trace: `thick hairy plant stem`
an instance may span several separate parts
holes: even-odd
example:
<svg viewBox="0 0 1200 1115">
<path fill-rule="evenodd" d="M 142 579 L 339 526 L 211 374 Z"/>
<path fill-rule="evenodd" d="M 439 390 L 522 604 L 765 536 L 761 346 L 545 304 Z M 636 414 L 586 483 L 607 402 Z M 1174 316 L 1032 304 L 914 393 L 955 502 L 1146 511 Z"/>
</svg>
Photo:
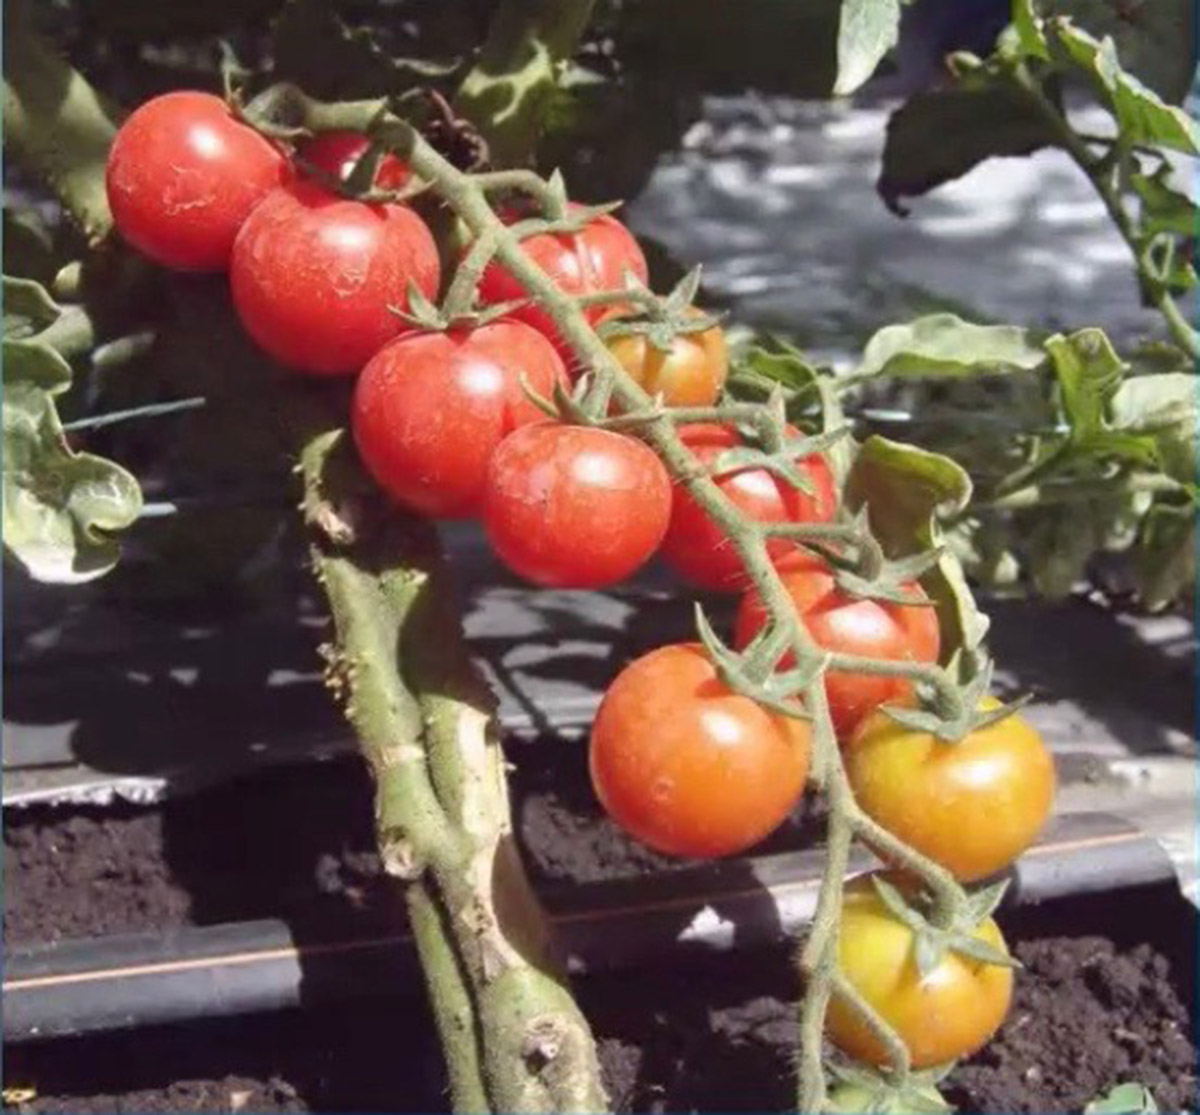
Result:
<svg viewBox="0 0 1200 1115">
<path fill-rule="evenodd" d="M 104 169 L 108 150 L 115 132 L 115 114 L 88 82 L 61 57 L 34 27 L 32 8 L 25 0 L 9 0 L 4 13 L 4 141 L 7 150 L 26 168 L 38 176 L 51 189 L 91 244 L 101 240 L 113 224 L 104 185 Z"/>
<path fill-rule="evenodd" d="M 590 16 L 595 0 L 501 0 L 477 63 L 463 81 L 454 99 L 454 108 L 471 122 L 488 143 L 492 163 L 500 168 L 527 164 L 532 158 L 548 98 L 552 96 L 562 68 L 569 63 Z"/>
<path fill-rule="evenodd" d="M 301 455 L 305 516 L 313 533 L 312 562 L 330 603 L 337 639 L 326 651 L 329 684 L 343 703 L 375 779 L 377 840 L 387 873 L 410 884 L 409 910 L 448 1062 L 455 1108 L 460 1111 L 535 1112 L 599 1111 L 606 1107 L 591 1035 L 560 974 L 545 921 L 513 842 L 502 754 L 495 732 L 492 697 L 467 656 L 458 615 L 433 527 L 388 506 L 362 473 L 343 430 L 323 430 L 310 437 Z"/>
</svg>

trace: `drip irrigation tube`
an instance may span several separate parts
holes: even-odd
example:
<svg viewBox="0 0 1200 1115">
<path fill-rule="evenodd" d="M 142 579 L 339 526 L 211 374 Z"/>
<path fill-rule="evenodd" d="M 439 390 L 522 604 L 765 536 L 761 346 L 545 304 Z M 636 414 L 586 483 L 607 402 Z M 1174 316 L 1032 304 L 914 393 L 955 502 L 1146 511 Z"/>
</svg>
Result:
<svg viewBox="0 0 1200 1115">
<path fill-rule="evenodd" d="M 404 930 L 380 937 L 355 936 L 349 931 L 317 940 L 300 939 L 282 920 L 260 920 L 151 934 L 65 941 L 12 948 L 6 956 L 3 989 L 4 1040 L 18 1042 L 395 994 L 419 982 L 411 941 Z M 769 945 L 794 936 L 812 919 L 824 853 L 819 849 L 750 860 L 728 861 L 651 876 L 566 888 L 544 894 L 574 974 L 629 969 L 691 953 Z M 1029 905 L 1072 895 L 1175 880 L 1173 866 L 1158 843 L 1121 819 L 1094 813 L 1063 816 L 1013 868 L 1008 904 Z M 871 857 L 859 852 L 850 864 L 853 873 L 872 866 Z"/>
</svg>

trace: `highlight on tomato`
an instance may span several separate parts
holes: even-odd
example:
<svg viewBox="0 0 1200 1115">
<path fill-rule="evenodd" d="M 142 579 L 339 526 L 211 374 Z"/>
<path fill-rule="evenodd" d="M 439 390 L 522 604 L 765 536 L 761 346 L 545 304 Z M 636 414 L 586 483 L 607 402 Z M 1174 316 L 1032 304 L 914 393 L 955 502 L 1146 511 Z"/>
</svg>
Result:
<svg viewBox="0 0 1200 1115">
<path fill-rule="evenodd" d="M 656 455 L 643 443 L 610 430 L 549 422 L 521 427 L 507 437 L 492 455 L 484 490 L 483 519 L 488 539 L 501 559 L 519 576 L 546 587 L 595 588 L 618 583 L 632 574 L 651 557 L 660 543 L 667 524 L 671 497 L 669 476 Z"/>
<path fill-rule="evenodd" d="M 940 741 L 933 733 L 907 728 L 879 711 L 862 723 L 844 748 L 846 770 L 858 804 L 872 818 L 911 847 L 950 870 L 961 881 L 977 880 L 1005 868 L 1033 842 L 1050 814 L 1056 782 L 1053 760 L 1039 733 L 1017 713 L 973 731 L 957 742 Z M 997 709 L 1000 703 L 988 697 L 982 704 L 983 709 Z"/>
<path fill-rule="evenodd" d="M 838 587 L 832 570 L 821 559 L 798 553 L 780 571 L 782 583 L 814 641 L 823 649 L 836 653 L 919 663 L 936 663 L 940 650 L 940 635 L 936 613 L 922 589 L 915 582 L 900 586 L 915 602 L 911 605 L 876 599 L 858 598 Z M 913 684 L 909 679 L 828 669 L 825 674 L 825 688 L 834 729 L 840 739 L 848 737 L 867 716 L 884 703 L 897 704 L 912 700 Z M 743 597 L 736 617 L 735 644 L 739 649 L 747 646 L 766 623 L 768 611 L 754 588 Z M 782 664 L 792 663 L 790 654 Z"/>
<path fill-rule="evenodd" d="M 522 388 L 522 376 L 531 390 L 550 398 L 557 383 L 566 386 L 567 376 L 556 350 L 541 334 L 519 322 L 499 321 L 473 328 L 456 328 L 446 332 L 413 332 L 390 343 L 368 362 L 356 384 L 352 407 L 352 430 L 362 461 L 382 487 L 401 505 L 425 515 L 451 518 L 479 514 L 488 467 L 496 447 L 514 429 L 546 418 Z"/>
<path fill-rule="evenodd" d="M 637 333 L 615 337 L 606 344 L 609 350 L 626 372 L 651 396 L 660 396 L 667 406 L 707 406 L 715 403 L 725 383 L 729 366 L 728 350 L 723 329 L 718 324 L 704 330 L 677 334 L 667 351 L 658 348 L 643 334 Z M 691 309 L 690 316 L 701 317 L 703 311 Z"/>
<path fill-rule="evenodd" d="M 372 204 L 337 196 L 307 180 L 271 191 L 247 219 L 235 241 L 230 270 L 234 304 L 245 329 L 265 351 L 292 370 L 321 375 L 356 374 L 379 349 L 408 328 L 393 308 L 407 309 L 410 283 L 429 299 L 436 295 L 441 267 L 434 239 L 422 219 L 406 205 Z"/>
<path fill-rule="evenodd" d="M 744 516 L 762 522 L 826 522 L 833 518 L 837 505 L 836 487 L 830 466 L 822 456 L 813 454 L 796 462 L 811 485 L 811 493 L 805 493 L 763 468 L 738 468 L 714 476 L 715 483 Z M 748 581 L 741 557 L 720 528 L 681 484 L 675 486 L 670 523 L 662 550 L 662 558 L 680 578 L 700 589 L 734 591 L 747 587 Z M 744 444 L 735 427 L 715 424 L 691 424 L 678 427 L 678 435 L 700 464 L 710 468 L 721 454 Z M 768 552 L 776 563 L 799 551 L 796 543 L 778 537 L 768 542 Z M 788 437 L 799 437 L 799 431 L 788 427 Z"/>
<path fill-rule="evenodd" d="M 811 743 L 809 722 L 772 711 L 729 689 L 720 679 L 713 664 L 699 643 L 664 646 L 632 662 L 616 677 L 604 695 L 591 732 L 589 758 L 592 781 L 600 801 L 614 821 L 641 842 L 665 854 L 693 857 L 715 857 L 737 854 L 760 842 L 782 823 L 801 798 L 809 768 Z"/>
<path fill-rule="evenodd" d="M 350 130 L 333 130 L 318 133 L 301 143 L 297 150 L 298 158 L 337 181 L 346 181 L 370 146 L 370 138 L 363 133 Z M 407 165 L 393 153 L 383 153 L 378 163 L 372 185 L 379 190 L 397 190 L 404 186 L 411 176 Z"/>
<path fill-rule="evenodd" d="M 130 115 L 117 132 L 107 158 L 105 182 L 107 196 L 117 230 L 128 243 L 159 264 L 176 270 L 206 272 L 226 269 L 237 233 L 253 209 L 274 189 L 291 179 L 290 164 L 281 151 L 257 132 L 237 120 L 223 100 L 206 92 L 175 91 L 149 99 Z"/>
<path fill-rule="evenodd" d="M 923 976 L 916 963 L 916 933 L 888 908 L 867 876 L 847 884 L 837 942 L 839 971 L 872 1008 L 894 1029 L 908 1048 L 914 1070 L 943 1064 L 974 1053 L 995 1033 L 1008 1013 L 1013 988 L 1013 969 L 947 949 L 935 968 Z M 853 1008 L 835 994 L 829 1004 L 825 1028 L 830 1041 L 855 1059 L 879 1066 L 889 1064 L 887 1050 Z M 969 934 L 1006 957 L 1008 949 L 994 920 L 988 918 Z"/>
<path fill-rule="evenodd" d="M 521 240 L 522 251 L 549 276 L 565 294 L 578 296 L 623 288 L 626 273 L 630 272 L 642 283 L 648 282 L 648 267 L 640 246 L 625 226 L 612 216 L 603 214 L 590 219 L 580 231 L 572 233 L 539 233 Z M 485 270 L 479 285 L 480 303 L 490 305 L 527 298 L 528 294 L 519 280 L 498 261 L 492 261 Z M 514 310 L 511 315 L 543 333 L 558 349 L 569 372 L 579 371 L 577 357 L 561 336 L 547 311 L 531 302 Z M 584 310 L 584 315 L 594 326 L 610 308 L 595 305 Z M 515 214 L 505 214 L 506 223 L 513 223 L 521 218 Z M 567 212 L 577 212 L 584 207 L 571 202 Z"/>
</svg>

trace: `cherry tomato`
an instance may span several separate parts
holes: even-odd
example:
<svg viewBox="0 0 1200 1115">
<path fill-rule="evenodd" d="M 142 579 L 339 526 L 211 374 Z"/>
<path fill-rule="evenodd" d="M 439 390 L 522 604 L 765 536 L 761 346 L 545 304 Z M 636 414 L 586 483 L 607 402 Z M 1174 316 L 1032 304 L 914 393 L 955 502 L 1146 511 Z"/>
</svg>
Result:
<svg viewBox="0 0 1200 1115">
<path fill-rule="evenodd" d="M 670 480 L 663 465 L 645 444 L 617 433 L 596 428 L 546 423 L 519 428 L 502 442 L 492 457 L 485 488 L 483 515 L 487 536 L 503 561 L 520 576 L 546 586 L 588 588 L 614 584 L 628 577 L 652 555 L 662 539 L 670 509 Z"/>
<path fill-rule="evenodd" d="M 280 362 L 299 371 L 320 374 L 355 374 L 381 347 L 408 328 L 390 307 L 406 308 L 410 281 L 431 299 L 437 292 L 440 271 L 436 246 L 428 228 L 412 210 L 402 205 L 374 205 L 337 197 L 307 181 L 273 191 L 253 212 L 237 237 L 231 262 L 233 300 L 243 325 L 259 345 Z"/>
<path fill-rule="evenodd" d="M 702 589 L 736 591 L 747 583 L 741 559 L 725 535 L 682 486 L 675 487 L 670 524 L 662 549 L 663 560 L 684 580 Z M 744 515 L 762 522 L 819 522 L 831 520 L 836 510 L 836 492 L 832 472 L 823 457 L 813 454 L 798 463 L 814 489 L 806 494 L 763 469 L 753 468 L 731 471 L 716 478 L 716 484 Z M 732 427 L 710 424 L 680 426 L 678 434 L 702 465 L 709 466 L 724 452 L 743 443 Z M 784 539 L 772 539 L 768 544 L 768 551 L 776 562 L 798 551 L 796 544 Z"/>
<path fill-rule="evenodd" d="M 578 233 L 542 233 L 523 239 L 522 250 L 566 293 L 575 296 L 622 288 L 627 270 L 644 283 L 648 281 L 647 263 L 640 247 L 624 225 L 611 216 L 602 215 L 593 219 Z M 480 301 L 485 304 L 495 304 L 528 297 L 523 285 L 498 262 L 493 262 L 485 270 L 479 285 Z M 514 311 L 511 316 L 536 328 L 556 345 L 569 371 L 577 370 L 578 362 L 569 346 L 560 338 L 552 320 L 545 310 L 531 303 Z M 598 306 L 586 309 L 585 315 L 594 325 L 612 308 Z M 505 214 L 508 224 L 520 218 Z"/>
<path fill-rule="evenodd" d="M 817 559 L 795 554 L 781 571 L 782 583 L 816 643 L 831 652 L 880 658 L 935 663 L 941 647 L 935 610 L 929 605 L 904 605 L 881 600 L 854 598 L 837 587 L 831 570 Z M 840 739 L 849 736 L 866 716 L 885 703 L 900 704 L 912 698 L 913 688 L 908 679 L 830 670 L 824 677 L 833 725 Z M 763 627 L 767 613 L 756 591 L 749 591 L 742 600 L 736 620 L 735 645 L 744 648 Z M 903 586 L 918 600 L 928 599 L 916 583 Z"/>
<path fill-rule="evenodd" d="M 923 978 L 916 967 L 914 933 L 885 906 L 868 879 L 856 879 L 846 887 L 838 940 L 838 962 L 841 973 L 899 1035 L 909 1049 L 914 1070 L 949 1062 L 975 1052 L 996 1032 L 1008 1012 L 1012 993 L 1012 970 L 949 951 L 933 971 Z M 830 1002 L 826 1022 L 829 1039 L 854 1058 L 881 1066 L 889 1063 L 885 1048 L 848 1004 L 836 996 Z M 972 935 L 1007 955 L 1007 947 L 995 922 L 989 919 L 976 928 Z"/>
<path fill-rule="evenodd" d="M 811 756 L 809 723 L 777 714 L 734 692 L 721 681 L 703 648 L 698 643 L 664 646 L 632 662 L 613 680 L 597 712 L 590 739 L 590 771 L 598 797 L 612 818 L 635 838 L 663 853 L 694 857 L 712 857 L 736 854 L 761 841 L 783 821 L 802 796 Z"/>
<path fill-rule="evenodd" d="M 291 173 L 288 161 L 281 152 L 257 132 L 235 119 L 222 99 L 203 92 L 176 91 L 146 101 L 121 125 L 108 154 L 105 187 L 116 227 L 124 239 L 148 257 L 169 268 L 188 271 L 220 271 L 227 267 L 236 235 L 251 211 L 271 190 L 289 180 Z"/>
<path fill-rule="evenodd" d="M 677 334 L 668 352 L 658 349 L 644 335 L 636 334 L 617 337 L 608 342 L 608 348 L 629 375 L 651 395 L 661 395 L 666 404 L 672 406 L 708 406 L 715 402 L 724 384 L 728 370 L 728 353 L 723 330 L 718 325 L 698 333 Z M 697 309 L 693 316 L 701 316 Z"/>
<path fill-rule="evenodd" d="M 862 723 L 845 748 L 846 769 L 857 801 L 866 813 L 896 836 L 966 881 L 979 879 L 1007 866 L 1031 844 L 1049 816 L 1056 783 L 1053 761 L 1038 732 L 1017 714 L 971 733 L 957 743 L 940 742 L 933 734 L 906 728 L 879 712 Z M 998 707 L 991 698 L 982 707 Z"/>
<path fill-rule="evenodd" d="M 298 154 L 303 160 L 338 181 L 345 181 L 353 171 L 358 161 L 370 146 L 370 140 L 365 134 L 349 130 L 334 130 L 316 134 L 299 146 Z M 379 160 L 373 185 L 380 190 L 397 190 L 409 180 L 410 172 L 406 164 L 393 154 L 387 153 Z"/>
<path fill-rule="evenodd" d="M 522 375 L 535 391 L 549 398 L 557 382 L 567 385 L 566 373 L 556 351 L 542 335 L 518 322 L 496 322 L 471 330 L 407 334 L 390 343 L 369 361 L 356 385 L 352 410 L 353 433 L 363 461 L 376 479 L 399 503 L 426 515 L 445 517 L 471 516 L 480 510 L 488 464 L 497 445 L 517 427 L 546 418 L 521 389 Z"/>
</svg>

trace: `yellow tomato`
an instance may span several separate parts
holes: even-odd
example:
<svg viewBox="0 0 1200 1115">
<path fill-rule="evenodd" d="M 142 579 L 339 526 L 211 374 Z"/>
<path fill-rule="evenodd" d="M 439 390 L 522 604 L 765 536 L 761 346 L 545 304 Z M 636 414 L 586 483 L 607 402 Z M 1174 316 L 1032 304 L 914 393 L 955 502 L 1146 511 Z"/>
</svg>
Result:
<svg viewBox="0 0 1200 1115">
<path fill-rule="evenodd" d="M 608 348 L 625 370 L 651 395 L 661 394 L 666 404 L 674 406 L 709 406 L 717 399 L 728 372 L 728 353 L 723 331 L 718 325 L 701 332 L 677 334 L 668 353 L 658 349 L 643 334 L 620 336 L 608 342 Z M 693 316 L 699 316 L 701 311 L 693 310 Z"/>
</svg>

